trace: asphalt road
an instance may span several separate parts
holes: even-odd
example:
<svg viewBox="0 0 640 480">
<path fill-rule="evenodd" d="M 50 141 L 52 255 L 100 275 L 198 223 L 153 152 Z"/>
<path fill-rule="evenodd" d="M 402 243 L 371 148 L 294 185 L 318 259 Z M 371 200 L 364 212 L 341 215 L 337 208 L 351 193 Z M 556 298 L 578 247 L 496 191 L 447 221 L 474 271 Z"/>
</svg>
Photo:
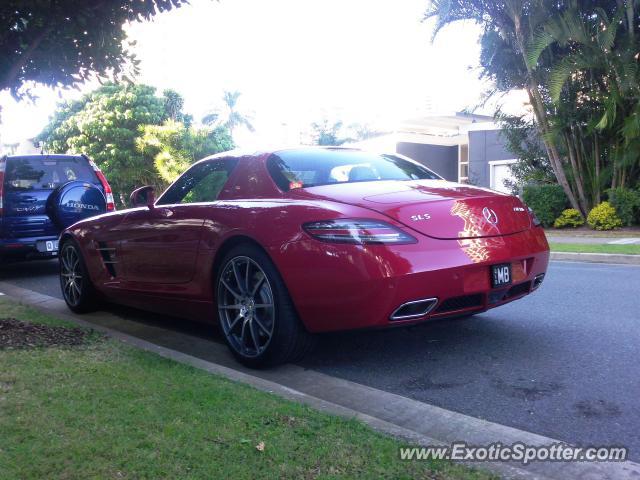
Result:
<svg viewBox="0 0 640 480">
<path fill-rule="evenodd" d="M 317 350 L 302 363 L 305 367 L 491 421 L 581 445 L 622 445 L 630 448 L 632 460 L 640 461 L 640 267 L 556 262 L 551 265 L 546 281 L 538 292 L 522 300 L 468 319 L 436 322 L 408 329 L 335 334 L 322 337 Z M 55 261 L 7 265 L 0 269 L 0 280 L 60 298 Z M 151 318 L 132 310 L 129 315 L 142 322 L 159 321 L 194 335 L 216 338 L 208 329 L 178 320 Z"/>
</svg>

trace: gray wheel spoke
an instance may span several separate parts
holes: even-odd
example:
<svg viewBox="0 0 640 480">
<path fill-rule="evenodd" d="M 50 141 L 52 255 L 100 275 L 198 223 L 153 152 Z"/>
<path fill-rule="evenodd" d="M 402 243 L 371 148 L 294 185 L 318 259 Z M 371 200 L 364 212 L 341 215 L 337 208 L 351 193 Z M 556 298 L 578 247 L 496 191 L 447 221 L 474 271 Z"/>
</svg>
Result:
<svg viewBox="0 0 640 480">
<path fill-rule="evenodd" d="M 254 307 L 257 308 L 269 308 L 273 307 L 273 304 L 271 303 L 267 303 L 269 304 L 254 304 Z"/>
<path fill-rule="evenodd" d="M 243 322 L 243 323 L 240 336 L 240 342 L 243 350 L 246 349 L 245 333 L 247 324 L 247 322 Z"/>
<path fill-rule="evenodd" d="M 69 257 L 68 251 L 68 249 L 62 257 L 63 268 L 68 272 L 72 271 L 71 270 L 71 265 L 69 264 L 69 260 L 68 255 Z"/>
<path fill-rule="evenodd" d="M 237 324 L 242 318 L 242 317 L 239 313 L 235 318 L 229 325 L 229 331 L 231 331 Z"/>
<path fill-rule="evenodd" d="M 269 338 L 271 337 L 271 333 L 262 323 L 258 318 L 258 317 L 254 315 L 253 319 L 258 326 Z"/>
<path fill-rule="evenodd" d="M 69 295 L 72 302 L 73 303 L 75 303 L 76 299 L 76 294 L 72 281 L 69 285 Z"/>
<path fill-rule="evenodd" d="M 249 277 L 251 262 L 249 261 L 246 262 L 245 281 L 245 292 L 249 292 L 250 291 L 249 287 L 250 279 Z"/>
<path fill-rule="evenodd" d="M 218 307 L 227 310 L 233 309 L 238 310 L 243 306 L 238 304 L 235 304 L 231 305 L 227 305 Z"/>
<path fill-rule="evenodd" d="M 221 282 L 224 286 L 237 300 L 241 300 L 241 295 L 235 292 L 228 284 L 224 279 L 221 279 Z"/>
<path fill-rule="evenodd" d="M 255 330 L 253 319 L 252 319 L 248 322 L 249 326 L 249 330 L 251 335 L 251 337 L 255 347 L 256 352 L 257 354 L 260 350 L 260 345 L 258 340 L 258 336 Z"/>
<path fill-rule="evenodd" d="M 232 263 L 233 272 L 236 282 L 237 286 L 240 290 L 241 294 L 245 294 L 244 288 L 240 279 L 239 273 L 238 272 L 236 266 L 235 259 Z"/>
<path fill-rule="evenodd" d="M 251 292 L 251 296 L 255 296 L 258 291 L 264 282 L 264 281 L 266 277 L 263 274 L 262 277 L 260 279 L 253 288 Z"/>
</svg>

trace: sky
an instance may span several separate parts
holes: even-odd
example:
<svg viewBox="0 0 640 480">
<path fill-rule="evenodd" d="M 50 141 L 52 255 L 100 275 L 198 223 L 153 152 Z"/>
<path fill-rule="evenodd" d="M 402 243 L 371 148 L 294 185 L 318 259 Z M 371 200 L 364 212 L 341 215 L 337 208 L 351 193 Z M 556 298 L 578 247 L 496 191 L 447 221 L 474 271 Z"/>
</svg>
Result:
<svg viewBox="0 0 640 480">
<path fill-rule="evenodd" d="M 124 26 L 129 38 L 137 42 L 134 52 L 141 61 L 141 72 L 137 80 L 162 89 L 173 88 L 185 97 L 185 110 L 197 120 L 210 111 L 220 108 L 224 90 L 243 92 L 238 107 L 252 116 L 257 133 L 239 131 L 236 140 L 240 145 L 252 147 L 275 139 L 279 142 L 294 141 L 311 122 L 325 119 L 369 124 L 375 128 L 392 130 L 402 120 L 430 113 L 451 113 L 477 105 L 482 93 L 488 86 L 478 80 L 479 27 L 470 23 L 448 26 L 431 43 L 432 23 L 422 21 L 429 0 L 192 0 L 191 4 L 156 16 L 152 21 Z M 33 91 L 40 97 L 34 104 L 24 101 L 17 103 L 5 92 L 0 95 L 0 103 L 3 107 L 0 142 L 7 144 L 34 136 L 41 131 L 59 100 L 76 98 L 95 87 L 95 83 L 81 86 L 79 90 L 56 90 L 40 87 Z"/>
</svg>

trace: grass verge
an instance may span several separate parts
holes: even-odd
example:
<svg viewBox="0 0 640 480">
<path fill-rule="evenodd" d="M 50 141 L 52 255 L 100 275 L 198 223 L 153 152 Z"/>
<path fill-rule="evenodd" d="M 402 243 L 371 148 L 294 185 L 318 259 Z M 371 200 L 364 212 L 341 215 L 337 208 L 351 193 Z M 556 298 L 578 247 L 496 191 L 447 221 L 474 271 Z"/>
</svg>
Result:
<svg viewBox="0 0 640 480">
<path fill-rule="evenodd" d="M 623 254 L 636 255 L 640 255 L 640 244 L 624 245 L 594 244 L 555 243 L 549 242 L 551 251 L 560 252 L 591 253 Z"/>
<path fill-rule="evenodd" d="M 398 448 L 404 443 L 374 431 L 360 422 L 324 414 L 304 406 L 131 347 L 96 334 L 81 346 L 16 349 L 0 348 L 0 479 L 79 478 L 150 479 L 273 478 L 378 478 L 479 479 L 489 478 L 488 474 L 445 462 L 403 462 L 398 459 Z M 10 317 L 26 322 L 58 327 L 70 324 L 1 297 L 0 302 L 0 319 Z"/>
</svg>

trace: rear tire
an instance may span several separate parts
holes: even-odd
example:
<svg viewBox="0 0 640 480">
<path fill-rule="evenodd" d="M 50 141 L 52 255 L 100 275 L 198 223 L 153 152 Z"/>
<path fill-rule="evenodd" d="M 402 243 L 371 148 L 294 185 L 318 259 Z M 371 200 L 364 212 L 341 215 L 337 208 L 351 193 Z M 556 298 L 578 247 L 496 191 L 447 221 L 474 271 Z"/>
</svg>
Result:
<svg viewBox="0 0 640 480">
<path fill-rule="evenodd" d="M 216 298 L 220 325 L 224 338 L 232 353 L 239 362 L 251 368 L 262 368 L 299 360 L 313 348 L 316 338 L 307 331 L 300 320 L 284 283 L 276 267 L 266 253 L 257 246 L 247 243 L 235 247 L 225 255 L 216 274 Z"/>
<path fill-rule="evenodd" d="M 60 246 L 59 255 L 59 275 L 61 288 L 64 299 L 69 309 L 76 313 L 86 313 L 97 310 L 99 305 L 98 296 L 90 279 L 88 273 L 80 248 L 74 240 L 68 239 Z"/>
</svg>

